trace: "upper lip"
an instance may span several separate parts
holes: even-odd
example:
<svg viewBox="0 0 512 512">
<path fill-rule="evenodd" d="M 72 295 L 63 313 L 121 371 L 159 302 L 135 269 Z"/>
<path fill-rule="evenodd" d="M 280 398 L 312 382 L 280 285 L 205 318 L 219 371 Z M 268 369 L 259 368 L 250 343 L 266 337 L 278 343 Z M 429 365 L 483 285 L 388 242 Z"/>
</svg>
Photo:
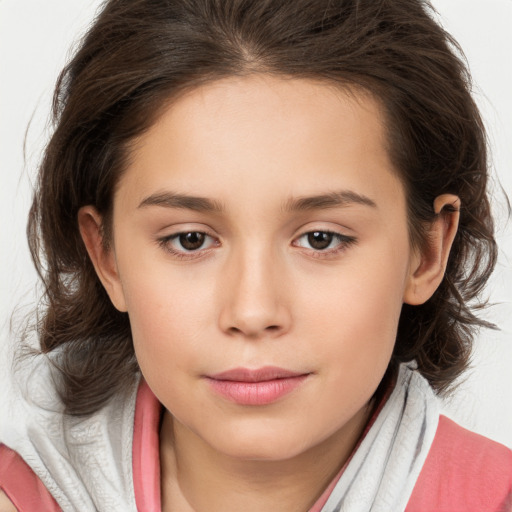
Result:
<svg viewBox="0 0 512 512">
<path fill-rule="evenodd" d="M 237 368 L 232 369 L 212 375 L 208 375 L 208 379 L 243 382 L 261 382 L 273 380 L 297 377 L 306 375 L 310 372 L 297 372 L 273 366 L 268 366 L 257 369 Z"/>
</svg>

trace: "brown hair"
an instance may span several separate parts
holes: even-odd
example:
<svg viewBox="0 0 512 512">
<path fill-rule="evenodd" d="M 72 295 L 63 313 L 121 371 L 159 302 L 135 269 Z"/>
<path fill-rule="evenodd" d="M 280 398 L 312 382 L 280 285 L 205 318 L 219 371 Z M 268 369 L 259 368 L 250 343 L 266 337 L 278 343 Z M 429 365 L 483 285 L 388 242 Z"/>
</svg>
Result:
<svg viewBox="0 0 512 512">
<path fill-rule="evenodd" d="M 488 197 L 486 143 L 482 121 L 472 99 L 470 78 L 456 42 L 435 22 L 433 10 L 427 2 L 419 0 L 112 0 L 107 1 L 76 53 L 59 78 L 53 104 L 55 130 L 44 155 L 29 220 L 28 235 L 33 259 L 45 286 L 44 311 L 39 331 L 42 352 L 57 354 L 56 361 L 62 372 L 61 394 L 69 414 L 88 414 L 98 409 L 110 397 L 128 387 L 137 371 L 128 317 L 114 308 L 96 275 L 78 231 L 77 212 L 82 205 L 94 205 L 104 217 L 105 241 L 109 240 L 113 192 L 128 158 L 130 141 L 150 126 L 165 104 L 182 91 L 223 77 L 259 72 L 299 78 L 312 78 L 369 91 L 385 106 L 390 154 L 407 192 L 412 244 L 423 244 L 428 223 L 434 219 L 433 202 L 436 196 L 449 192 L 461 197 L 460 223 L 443 282 L 432 298 L 422 306 L 403 306 L 391 370 L 401 362 L 416 359 L 419 371 L 441 392 L 467 367 L 474 330 L 487 324 L 472 312 L 496 261 L 496 249 Z"/>
</svg>

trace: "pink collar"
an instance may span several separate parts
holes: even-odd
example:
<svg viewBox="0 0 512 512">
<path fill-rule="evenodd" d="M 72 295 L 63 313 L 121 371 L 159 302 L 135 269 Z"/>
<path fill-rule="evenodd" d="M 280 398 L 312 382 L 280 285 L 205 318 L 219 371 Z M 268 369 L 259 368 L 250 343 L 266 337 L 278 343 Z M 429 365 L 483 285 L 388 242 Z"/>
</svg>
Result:
<svg viewBox="0 0 512 512">
<path fill-rule="evenodd" d="M 138 389 L 136 403 L 134 425 L 133 448 L 133 472 L 134 488 L 137 510 L 148 512 L 161 512 L 160 485 L 159 429 L 162 408 L 159 402 L 143 378 Z"/>
</svg>

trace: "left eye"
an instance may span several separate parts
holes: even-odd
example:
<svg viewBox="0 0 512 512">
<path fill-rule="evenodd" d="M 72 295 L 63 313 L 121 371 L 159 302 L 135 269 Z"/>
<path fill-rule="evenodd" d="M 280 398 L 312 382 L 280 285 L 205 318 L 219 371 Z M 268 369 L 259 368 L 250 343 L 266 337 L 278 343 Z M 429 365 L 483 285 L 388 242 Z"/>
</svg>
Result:
<svg viewBox="0 0 512 512">
<path fill-rule="evenodd" d="M 327 231 L 311 231 L 299 237 L 296 242 L 297 246 L 320 251 L 337 248 L 340 246 L 354 241 L 353 237 L 348 237 L 340 234 Z"/>
<path fill-rule="evenodd" d="M 178 233 L 169 237 L 166 237 L 163 241 L 170 250 L 178 252 L 193 252 L 202 249 L 208 248 L 214 245 L 215 241 L 212 237 L 202 232 L 192 231 L 190 232 L 186 232 Z"/>
</svg>

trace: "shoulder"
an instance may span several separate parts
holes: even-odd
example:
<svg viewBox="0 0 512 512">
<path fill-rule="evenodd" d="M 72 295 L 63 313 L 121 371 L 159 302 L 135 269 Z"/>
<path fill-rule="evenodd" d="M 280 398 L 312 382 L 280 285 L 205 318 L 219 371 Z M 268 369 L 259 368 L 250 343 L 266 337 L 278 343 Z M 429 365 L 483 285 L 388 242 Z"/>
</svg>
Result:
<svg viewBox="0 0 512 512">
<path fill-rule="evenodd" d="M 138 377 L 126 392 L 115 397 L 98 411 L 90 416 L 76 417 L 64 414 L 61 407 L 42 389 L 43 396 L 29 394 L 30 404 L 26 408 L 26 416 L 15 435 L 0 440 L 0 488 L 20 512 L 52 512 L 61 510 L 57 502 L 67 510 L 95 510 L 95 503 L 101 504 L 110 511 L 124 511 L 134 509 L 135 498 L 133 488 L 132 456 L 136 394 L 139 380 Z"/>
<path fill-rule="evenodd" d="M 439 512 L 454 512 L 458 511 L 471 512 L 504 512 L 512 510 L 512 451 L 503 445 L 465 429 L 446 417 L 441 415 L 434 440 L 407 507 L 407 512 L 426 512 L 432 510 Z"/>
<path fill-rule="evenodd" d="M 0 512 L 9 512 L 18 510 L 20 512 L 32 511 L 37 510 L 41 512 L 58 512 L 61 510 L 54 499 L 37 476 L 22 458 L 14 451 L 0 443 Z M 16 507 L 12 504 L 15 503 Z"/>
</svg>

